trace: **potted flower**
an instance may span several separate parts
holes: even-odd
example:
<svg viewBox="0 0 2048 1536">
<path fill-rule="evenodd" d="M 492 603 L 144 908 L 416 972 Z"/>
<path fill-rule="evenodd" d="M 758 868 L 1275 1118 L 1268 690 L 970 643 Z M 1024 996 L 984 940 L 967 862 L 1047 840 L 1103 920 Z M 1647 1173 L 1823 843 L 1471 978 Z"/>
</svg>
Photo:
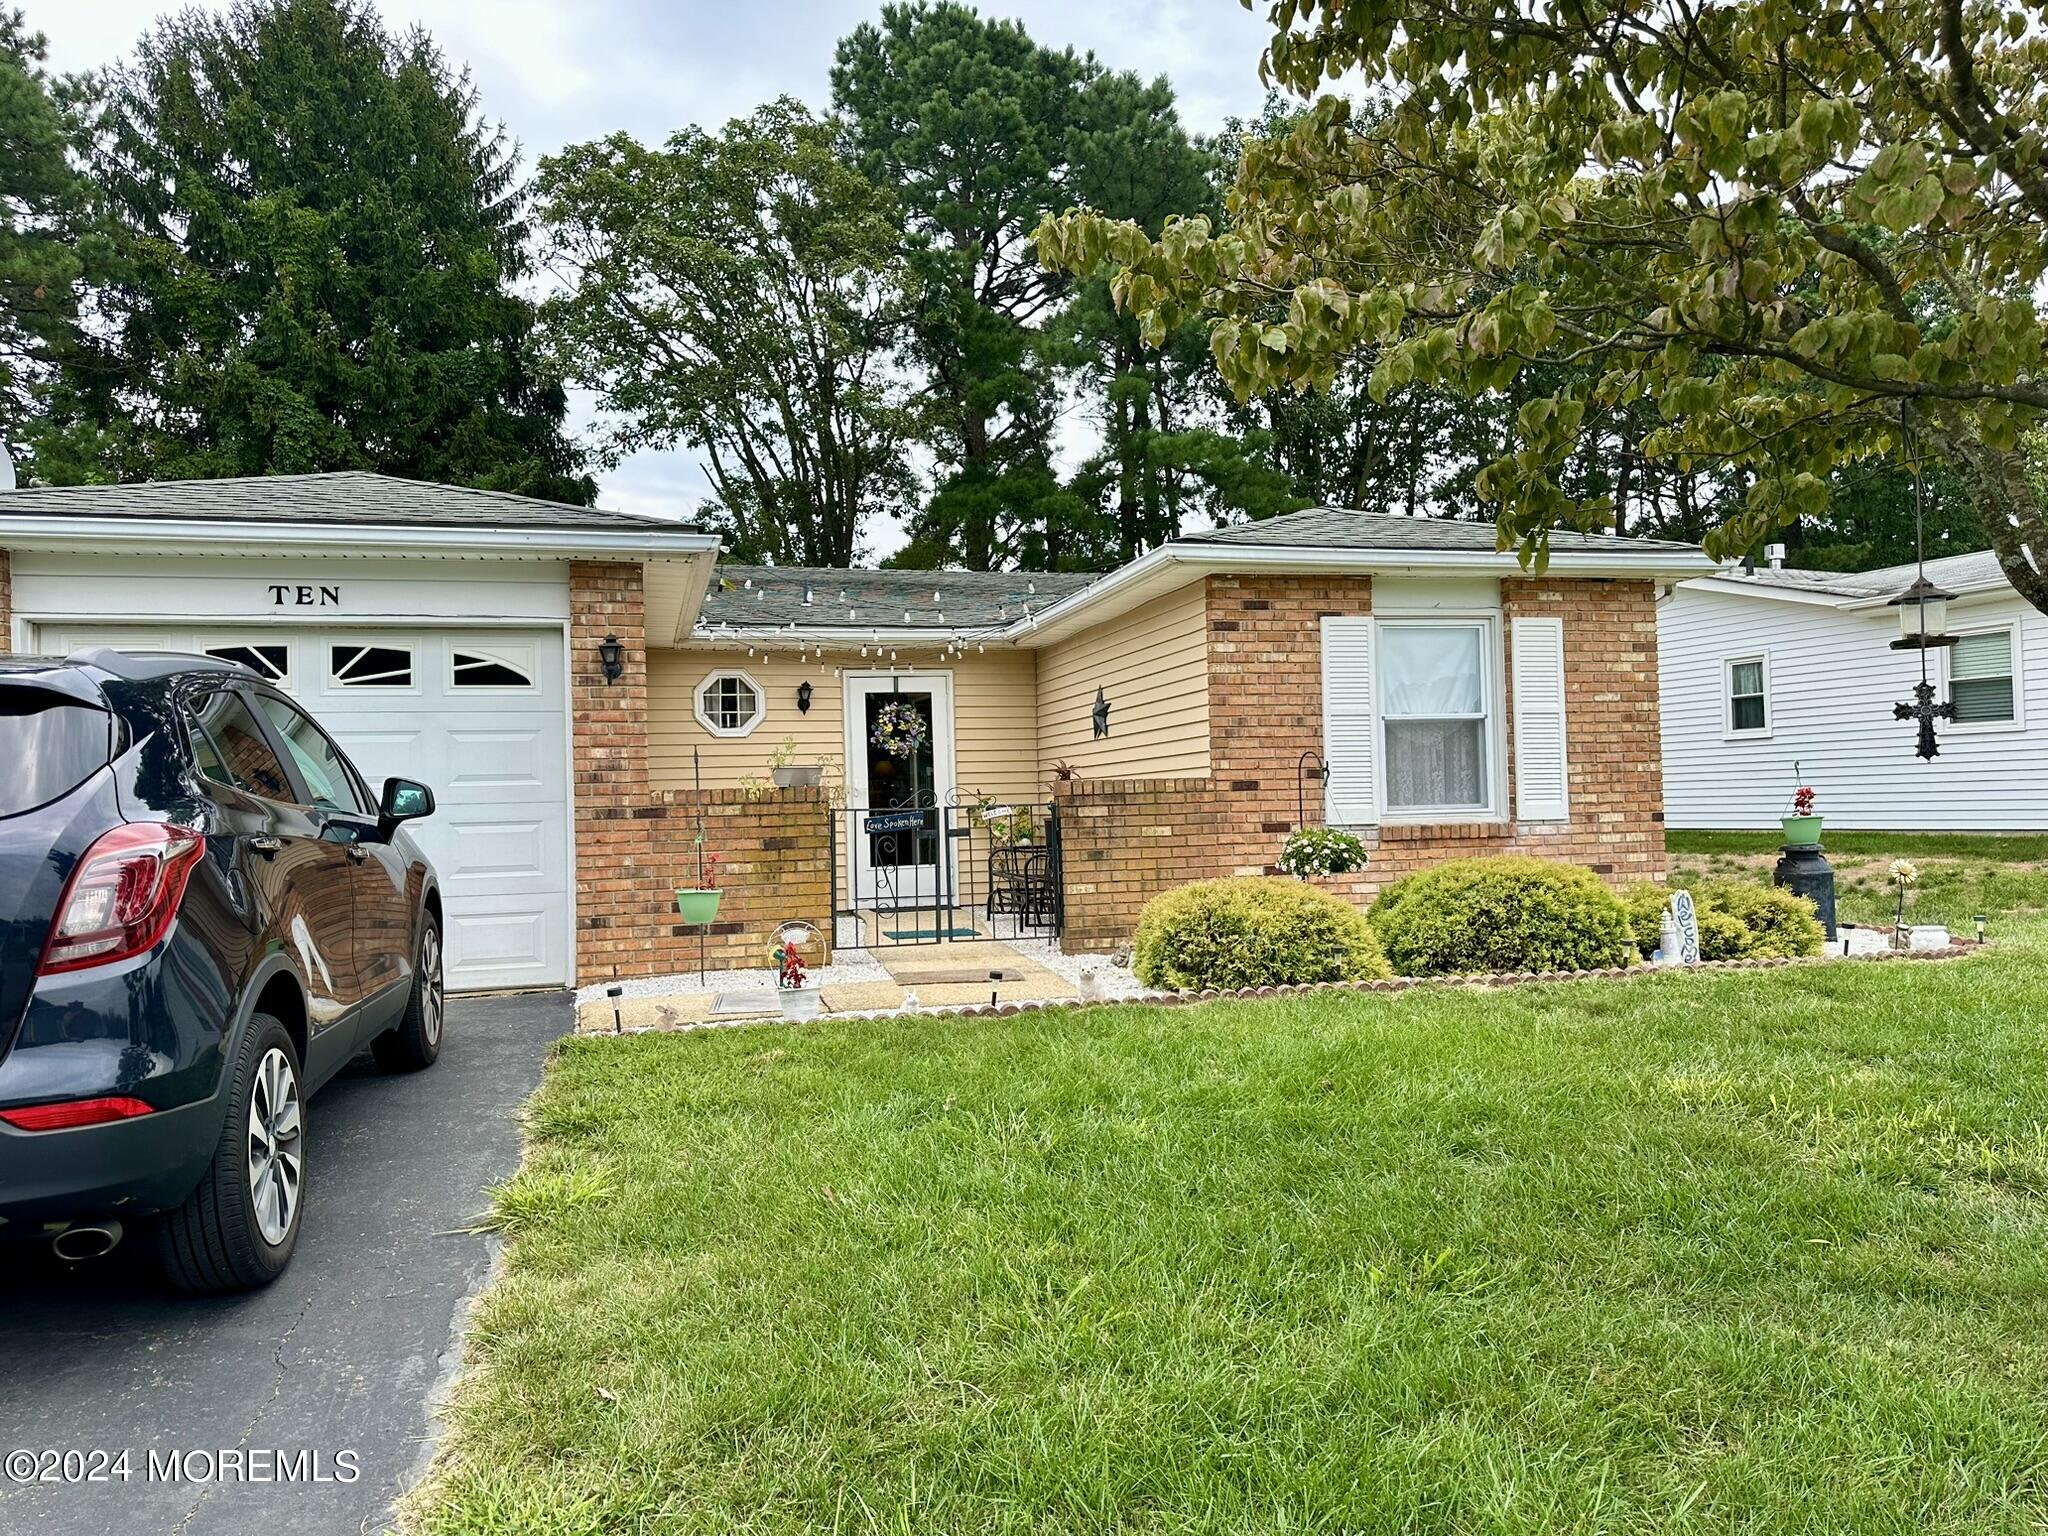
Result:
<svg viewBox="0 0 2048 1536">
<path fill-rule="evenodd" d="M 1316 876 L 1341 874 L 1364 868 L 1369 859 L 1361 840 L 1354 834 L 1327 827 L 1311 827 L 1297 830 L 1288 837 L 1283 847 L 1278 866 L 1283 872 L 1304 879 Z"/>
<path fill-rule="evenodd" d="M 704 855 L 700 863 L 699 885 L 693 888 L 675 888 L 676 908 L 684 924 L 694 926 L 709 924 L 715 920 L 722 893 L 718 885 L 720 855 L 714 852 Z"/>
<path fill-rule="evenodd" d="M 817 787 L 822 783 L 823 764 L 796 764 L 797 745 L 793 737 L 785 737 L 771 755 L 770 761 L 772 782 L 779 788 Z"/>
<path fill-rule="evenodd" d="M 1781 818 L 1785 847 L 1818 846 L 1821 837 L 1823 818 L 1813 812 L 1816 795 L 1811 787 L 1802 785 L 1796 789 L 1792 797 L 1793 814 Z"/>
</svg>

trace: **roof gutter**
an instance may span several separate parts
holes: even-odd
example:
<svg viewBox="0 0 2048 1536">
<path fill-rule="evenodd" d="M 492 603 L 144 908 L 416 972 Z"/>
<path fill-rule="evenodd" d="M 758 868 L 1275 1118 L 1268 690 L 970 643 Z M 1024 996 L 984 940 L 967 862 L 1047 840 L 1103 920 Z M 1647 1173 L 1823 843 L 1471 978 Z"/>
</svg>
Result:
<svg viewBox="0 0 2048 1536">
<path fill-rule="evenodd" d="M 1495 551 L 1329 549 L 1303 546 L 1240 546 L 1170 542 L 1005 630 L 1005 639 L 1053 638 L 1049 631 L 1085 627 L 1074 619 L 1120 598 L 1136 598 L 1179 585 L 1185 568 L 1190 572 L 1247 571 L 1368 574 L 1419 571 L 1515 577 L 1534 576 L 1513 555 Z M 1702 551 L 1568 551 L 1553 553 L 1544 575 L 1621 578 L 1678 579 L 1711 573 L 1718 565 Z"/>
<path fill-rule="evenodd" d="M 406 524 L 346 524 L 192 519 L 0 515 L 0 547 L 33 551 L 58 551 L 83 545 L 141 553 L 163 551 L 240 553 L 256 547 L 300 553 L 367 556 L 401 553 L 459 558 L 552 559 L 583 557 L 611 559 L 713 554 L 720 547 L 717 535 L 688 530 L 608 530 L 441 527 Z"/>
</svg>

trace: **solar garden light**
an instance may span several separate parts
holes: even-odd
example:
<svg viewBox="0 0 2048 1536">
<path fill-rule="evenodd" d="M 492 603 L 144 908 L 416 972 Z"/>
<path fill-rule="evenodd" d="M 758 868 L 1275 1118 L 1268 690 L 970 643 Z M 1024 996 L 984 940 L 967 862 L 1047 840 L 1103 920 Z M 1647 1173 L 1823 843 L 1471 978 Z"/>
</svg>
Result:
<svg viewBox="0 0 2048 1536">
<path fill-rule="evenodd" d="M 623 986 L 614 985 L 607 988 L 606 995 L 612 1002 L 614 1011 L 615 1029 L 615 1034 L 622 1034 L 622 1006 L 620 1000 L 623 994 Z"/>
</svg>

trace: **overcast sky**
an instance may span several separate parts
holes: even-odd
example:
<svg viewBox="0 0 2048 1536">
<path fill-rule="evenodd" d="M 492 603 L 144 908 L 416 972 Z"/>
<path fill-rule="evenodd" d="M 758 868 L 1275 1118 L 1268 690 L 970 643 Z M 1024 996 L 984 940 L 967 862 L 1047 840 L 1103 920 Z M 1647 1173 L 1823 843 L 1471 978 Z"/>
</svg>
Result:
<svg viewBox="0 0 2048 1536">
<path fill-rule="evenodd" d="M 691 122 L 713 127 L 783 93 L 822 109 L 829 103 L 829 69 L 836 39 L 880 11 L 880 0 L 382 0 L 381 10 L 393 29 L 418 22 L 433 34 L 452 63 L 469 66 L 486 110 L 519 142 L 528 171 L 538 155 L 621 128 L 650 143 Z M 1185 123 L 1195 131 L 1214 131 L 1227 116 L 1255 114 L 1263 97 L 1255 66 L 1266 35 L 1262 17 L 1229 0 L 992 0 L 980 10 L 1021 19 L 1040 44 L 1092 51 L 1108 67 L 1171 78 Z M 168 5 L 152 0 L 15 0 L 50 41 L 52 66 L 63 71 L 95 68 L 122 55 Z M 655 515 L 684 516 L 695 507 L 706 486 L 688 451 L 640 454 L 602 478 L 601 504 Z"/>
</svg>

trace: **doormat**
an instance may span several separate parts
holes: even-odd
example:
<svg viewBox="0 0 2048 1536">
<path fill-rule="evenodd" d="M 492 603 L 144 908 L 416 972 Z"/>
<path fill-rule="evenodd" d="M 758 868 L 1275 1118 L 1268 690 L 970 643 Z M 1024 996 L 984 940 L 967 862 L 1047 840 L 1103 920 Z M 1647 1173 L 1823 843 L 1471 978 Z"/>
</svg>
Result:
<svg viewBox="0 0 2048 1536">
<path fill-rule="evenodd" d="M 919 985 L 989 985 L 1022 981 L 1024 977 L 1018 969 L 1003 970 L 968 968 L 901 969 L 891 974 L 901 983 Z"/>
<path fill-rule="evenodd" d="M 962 939 L 978 937 L 978 930 L 971 927 L 952 927 L 943 930 L 929 929 L 885 930 L 884 937 L 898 941 L 931 941 L 939 939 Z"/>
</svg>

